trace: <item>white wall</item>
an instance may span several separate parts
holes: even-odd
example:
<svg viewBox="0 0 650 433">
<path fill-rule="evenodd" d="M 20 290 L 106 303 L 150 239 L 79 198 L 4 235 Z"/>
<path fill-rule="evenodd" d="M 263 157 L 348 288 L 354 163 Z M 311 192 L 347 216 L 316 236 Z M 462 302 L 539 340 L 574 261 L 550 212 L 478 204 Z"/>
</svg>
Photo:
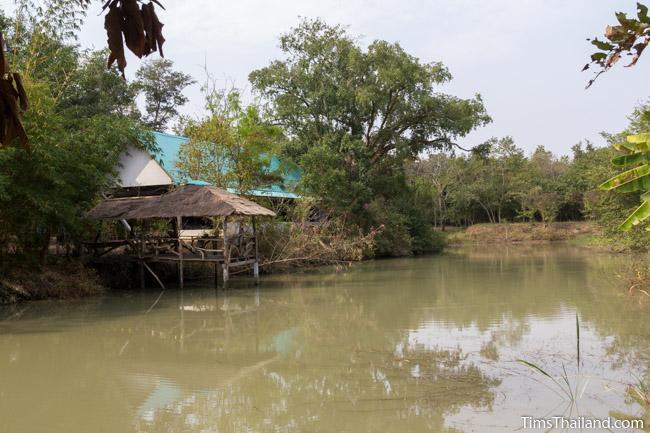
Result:
<svg viewBox="0 0 650 433">
<path fill-rule="evenodd" d="M 148 152 L 129 146 L 126 152 L 120 156 L 118 172 L 118 178 L 119 184 L 123 187 L 149 186 L 160 185 L 169 185 L 173 183 L 172 179 L 156 161 L 150 156 Z"/>
</svg>

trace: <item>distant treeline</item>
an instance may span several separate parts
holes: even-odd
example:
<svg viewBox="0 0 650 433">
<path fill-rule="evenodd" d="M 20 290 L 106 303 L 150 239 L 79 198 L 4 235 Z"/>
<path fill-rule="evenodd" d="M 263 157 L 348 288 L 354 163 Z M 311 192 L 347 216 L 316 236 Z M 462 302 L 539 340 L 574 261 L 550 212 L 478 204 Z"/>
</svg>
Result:
<svg viewBox="0 0 650 433">
<path fill-rule="evenodd" d="M 408 164 L 407 171 L 409 181 L 420 200 L 430 204 L 430 217 L 433 224 L 441 230 L 447 225 L 466 226 L 478 223 L 525 222 L 550 223 L 556 221 L 575 221 L 590 220 L 599 222 L 610 239 L 622 247 L 645 248 L 648 244 L 648 237 L 643 230 L 636 230 L 626 234 L 616 229 L 627 213 L 639 205 L 639 194 L 616 194 L 600 191 L 597 186 L 617 172 L 609 161 L 618 154 L 610 147 L 595 147 L 590 143 L 574 145 L 570 156 L 558 156 L 541 146 L 529 155 L 515 145 L 511 137 L 493 139 L 481 147 L 483 151 L 464 154 L 437 153 Z M 617 141 L 622 136 L 607 136 L 608 140 Z"/>
</svg>

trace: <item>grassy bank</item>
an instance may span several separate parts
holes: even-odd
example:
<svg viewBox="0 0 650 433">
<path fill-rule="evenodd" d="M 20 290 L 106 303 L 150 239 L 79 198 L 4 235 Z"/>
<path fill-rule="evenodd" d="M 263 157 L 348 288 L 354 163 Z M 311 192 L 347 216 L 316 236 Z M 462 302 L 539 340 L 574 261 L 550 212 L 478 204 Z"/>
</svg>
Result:
<svg viewBox="0 0 650 433">
<path fill-rule="evenodd" d="M 517 243 L 552 242 L 557 241 L 572 241 L 584 245 L 598 245 L 602 232 L 596 224 L 589 222 L 557 222 L 552 224 L 532 223 L 477 224 L 464 229 L 450 230 L 447 239 L 450 245 L 472 244 Z"/>
<path fill-rule="evenodd" d="M 72 299 L 99 294 L 105 291 L 95 271 L 84 267 L 80 262 L 64 260 L 42 266 L 26 266 L 25 264 L 5 265 L 0 272 L 0 304 L 7 304 L 30 300 L 53 299 Z"/>
</svg>

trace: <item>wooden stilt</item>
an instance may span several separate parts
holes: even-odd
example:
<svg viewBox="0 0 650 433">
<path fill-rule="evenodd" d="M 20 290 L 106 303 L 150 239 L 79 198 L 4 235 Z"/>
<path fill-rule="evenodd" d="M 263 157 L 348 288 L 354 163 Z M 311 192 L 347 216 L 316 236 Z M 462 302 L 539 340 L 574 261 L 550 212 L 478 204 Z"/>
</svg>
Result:
<svg viewBox="0 0 650 433">
<path fill-rule="evenodd" d="M 143 263 L 145 268 L 147 269 L 156 280 L 159 284 L 164 291 L 165 289 L 165 287 L 161 280 L 159 278 L 151 268 L 145 263 Z"/>
<path fill-rule="evenodd" d="M 179 285 L 182 290 L 184 286 L 183 263 L 183 255 L 181 235 L 182 225 L 182 217 L 177 215 L 177 236 L 178 244 L 177 251 L 179 255 Z"/>
<path fill-rule="evenodd" d="M 218 286 L 219 284 L 218 280 L 219 274 L 218 269 L 219 271 L 219 264 L 215 262 L 214 267 L 214 284 L 215 290 L 218 290 Z M 215 236 L 218 236 L 218 225 L 217 220 L 215 217 L 213 220 L 214 226 L 214 230 Z M 213 243 L 213 248 L 217 248 L 218 246 Z"/>
<path fill-rule="evenodd" d="M 255 246 L 255 261 L 253 265 L 253 275 L 255 280 L 255 284 L 258 285 L 259 283 L 259 259 L 258 240 L 257 235 L 256 220 L 254 216 L 252 217 L 253 235 L 253 239 Z"/>
<path fill-rule="evenodd" d="M 225 262 L 222 266 L 223 282 L 224 289 L 227 285 L 227 284 L 229 277 L 229 268 L 227 264 Z"/>
<path fill-rule="evenodd" d="M 184 269 L 182 257 L 179 261 L 179 286 L 182 290 L 184 287 Z"/>
<path fill-rule="evenodd" d="M 140 288 L 143 289 L 145 288 L 145 272 L 143 259 L 141 258 L 139 261 L 139 270 L 140 284 Z"/>
<path fill-rule="evenodd" d="M 224 251 L 224 262 L 222 266 L 222 270 L 223 284 L 224 288 L 226 288 L 229 277 L 230 248 L 228 242 L 227 228 L 228 224 L 228 219 L 227 215 L 224 219 L 223 235 Z"/>
<path fill-rule="evenodd" d="M 145 274 L 143 257 L 144 253 L 144 245 L 142 229 L 142 225 L 140 223 L 140 229 L 138 235 L 138 248 L 139 266 L 140 288 L 143 289 L 145 288 Z"/>
</svg>

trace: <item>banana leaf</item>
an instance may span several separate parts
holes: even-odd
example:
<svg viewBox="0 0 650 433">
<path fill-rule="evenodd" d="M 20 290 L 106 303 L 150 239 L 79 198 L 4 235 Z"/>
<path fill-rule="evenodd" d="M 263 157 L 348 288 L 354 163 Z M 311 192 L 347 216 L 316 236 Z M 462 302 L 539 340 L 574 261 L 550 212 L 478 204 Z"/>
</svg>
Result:
<svg viewBox="0 0 650 433">
<path fill-rule="evenodd" d="M 641 152 L 650 150 L 650 145 L 647 141 L 650 139 L 649 134 L 640 134 L 634 135 L 627 136 L 627 142 L 617 143 L 613 145 L 616 150 L 621 151 L 634 153 L 637 152 Z"/>
<path fill-rule="evenodd" d="M 641 153 L 637 153 L 619 156 L 612 159 L 612 164 L 618 166 L 624 166 L 640 164 L 645 163 L 650 163 L 650 152 L 643 152 Z"/>
<path fill-rule="evenodd" d="M 615 189 L 619 192 L 632 192 L 644 189 L 650 189 L 650 165 L 646 164 L 616 175 L 599 186 L 600 189 L 605 190 L 610 190 Z"/>
<path fill-rule="evenodd" d="M 636 144 L 647 145 L 648 141 L 650 141 L 650 134 L 648 133 L 639 133 L 641 134 L 629 135 L 626 138 L 628 142 L 629 143 Z"/>
<path fill-rule="evenodd" d="M 620 229 L 625 231 L 629 231 L 633 227 L 639 224 L 645 220 L 650 216 L 650 201 L 645 201 L 620 225 Z"/>
</svg>

